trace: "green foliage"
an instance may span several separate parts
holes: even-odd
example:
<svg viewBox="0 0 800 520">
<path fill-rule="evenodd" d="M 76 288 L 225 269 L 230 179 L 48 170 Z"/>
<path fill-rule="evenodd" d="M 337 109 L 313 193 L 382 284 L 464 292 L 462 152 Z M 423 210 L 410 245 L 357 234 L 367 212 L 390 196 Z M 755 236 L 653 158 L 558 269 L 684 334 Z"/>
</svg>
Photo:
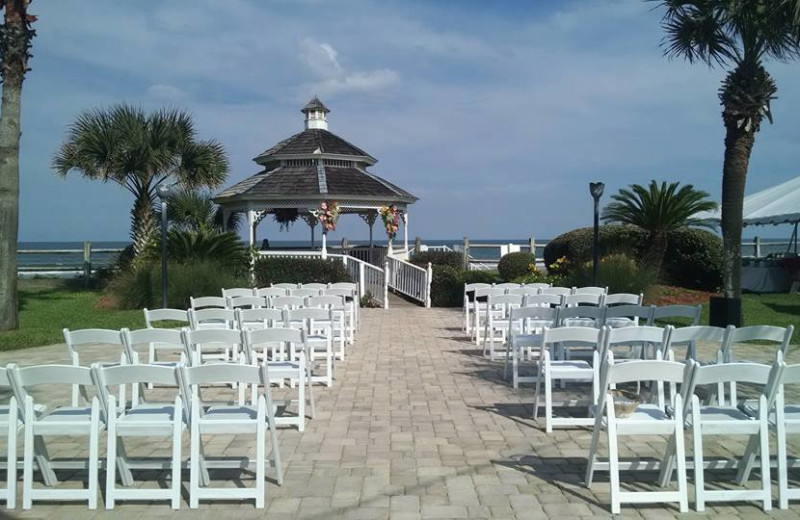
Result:
<svg viewBox="0 0 800 520">
<path fill-rule="evenodd" d="M 464 284 L 477 283 L 495 283 L 500 281 L 496 272 L 490 271 L 471 271 L 444 265 L 432 265 L 433 275 L 431 286 L 432 307 L 461 307 L 463 300 Z"/>
<path fill-rule="evenodd" d="M 715 290 L 721 284 L 722 262 L 722 239 L 712 233 L 701 229 L 685 228 L 669 232 L 662 276 L 663 282 L 692 289 Z M 576 266 L 591 261 L 593 228 L 580 228 L 561 235 L 552 240 L 546 247 L 544 253 L 545 261 L 548 266 L 565 256 L 569 262 L 566 273 L 570 273 Z M 647 246 L 648 234 L 635 226 L 601 226 L 599 245 L 601 258 L 616 253 L 623 253 L 632 259 L 641 258 Z"/>
<path fill-rule="evenodd" d="M 199 231 L 195 232 L 172 229 L 167 236 L 168 259 L 179 263 L 200 262 L 211 262 L 223 265 L 240 273 L 249 268 L 250 256 L 248 247 L 243 243 L 235 232 Z"/>
<path fill-rule="evenodd" d="M 220 295 L 222 289 L 236 287 L 246 287 L 251 285 L 248 277 L 228 266 L 216 262 L 199 260 L 186 263 L 172 262 L 168 264 L 168 277 L 167 306 L 173 308 L 189 308 L 190 297 L 211 296 Z M 107 289 L 111 301 L 118 309 L 128 309 L 157 308 L 161 307 L 161 265 L 156 263 L 141 264 L 138 268 L 120 272 Z"/>
<path fill-rule="evenodd" d="M 706 230 L 687 228 L 671 233 L 665 257 L 664 271 L 670 283 L 682 287 L 712 291 L 718 290 L 722 283 L 724 250 L 721 238 Z"/>
<path fill-rule="evenodd" d="M 209 191 L 184 189 L 170 195 L 167 206 L 168 217 L 171 228 L 185 231 L 206 232 L 221 232 L 226 228 L 230 230 L 237 230 L 240 224 L 241 213 L 231 212 L 228 218 L 227 222 L 223 222 L 223 211 L 212 200 Z"/>
<path fill-rule="evenodd" d="M 610 293 L 645 293 L 657 280 L 657 276 L 653 270 L 638 263 L 633 259 L 623 254 L 618 253 L 602 257 L 598 266 L 598 275 L 597 286 L 607 286 Z M 580 287 L 594 285 L 592 278 L 592 262 L 586 262 L 574 267 L 564 281 L 565 286 Z"/>
<path fill-rule="evenodd" d="M 340 261 L 331 259 L 327 260 L 307 258 L 288 258 L 262 257 L 255 262 L 255 278 L 257 286 L 267 286 L 272 283 L 327 283 L 348 282 L 352 281 L 347 270 Z"/>
<path fill-rule="evenodd" d="M 463 257 L 461 253 L 450 251 L 426 251 L 415 254 L 410 258 L 410 262 L 416 265 L 426 268 L 429 262 L 434 266 L 448 266 L 454 268 L 463 268 Z"/>
<path fill-rule="evenodd" d="M 514 252 L 504 255 L 500 260 L 497 267 L 500 276 L 503 281 L 510 281 L 532 272 L 531 266 L 535 266 L 536 259 L 534 254 L 527 252 Z"/>
</svg>

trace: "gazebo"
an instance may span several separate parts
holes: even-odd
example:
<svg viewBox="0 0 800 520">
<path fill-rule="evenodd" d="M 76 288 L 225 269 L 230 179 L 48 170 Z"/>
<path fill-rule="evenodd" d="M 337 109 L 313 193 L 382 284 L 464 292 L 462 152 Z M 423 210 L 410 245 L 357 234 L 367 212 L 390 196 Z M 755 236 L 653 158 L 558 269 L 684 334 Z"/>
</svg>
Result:
<svg viewBox="0 0 800 520">
<path fill-rule="evenodd" d="M 271 147 L 253 159 L 262 168 L 260 172 L 220 192 L 214 199 L 226 216 L 233 212 L 246 213 L 250 246 L 255 245 L 257 225 L 271 213 L 283 225 L 301 218 L 311 227 L 311 245 L 314 246 L 314 231 L 320 220 L 320 211 L 324 204 L 329 207 L 336 206 L 340 214 L 357 214 L 369 225 L 370 249 L 373 245 L 373 227 L 381 211 L 397 216 L 403 225 L 404 249 L 408 252 L 408 206 L 418 200 L 414 195 L 367 170 L 377 163 L 377 159 L 328 130 L 328 115 L 330 111 L 316 96 L 300 111 L 304 114 L 305 129 Z M 322 254 L 327 255 L 326 231 L 323 226 Z"/>
</svg>

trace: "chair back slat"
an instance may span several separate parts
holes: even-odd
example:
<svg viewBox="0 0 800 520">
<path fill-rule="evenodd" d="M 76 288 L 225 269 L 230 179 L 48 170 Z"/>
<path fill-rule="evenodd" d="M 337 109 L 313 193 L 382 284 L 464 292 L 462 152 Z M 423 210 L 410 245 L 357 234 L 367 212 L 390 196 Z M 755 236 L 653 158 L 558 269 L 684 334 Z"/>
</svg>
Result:
<svg viewBox="0 0 800 520">
<path fill-rule="evenodd" d="M 553 322 L 557 321 L 559 309 L 550 307 L 536 306 L 531 307 L 524 307 L 512 308 L 510 312 L 510 319 L 513 320 L 529 319 L 538 320 L 549 320 Z"/>
<path fill-rule="evenodd" d="M 649 325 L 654 324 L 656 320 L 660 320 L 674 318 L 681 318 L 690 319 L 691 321 L 690 325 L 694 326 L 699 325 L 699 323 L 702 310 L 702 305 L 693 306 L 685 305 L 670 305 L 666 306 L 657 306 L 654 310 Z"/>
<path fill-rule="evenodd" d="M 70 330 L 65 328 L 63 331 L 65 340 L 67 344 L 71 348 L 78 345 L 93 344 L 103 344 L 122 345 L 122 339 L 119 330 L 101 329 L 90 329 Z"/>
<path fill-rule="evenodd" d="M 644 320 L 648 320 L 653 309 L 649 306 L 644 306 L 636 304 L 624 304 L 606 308 L 605 314 L 605 318 L 619 318 L 623 317 L 628 318 L 638 318 Z"/>
<path fill-rule="evenodd" d="M 562 305 L 567 306 L 589 305 L 598 306 L 602 304 L 604 294 L 582 293 L 577 293 L 575 294 L 567 295 L 563 297 Z"/>
<path fill-rule="evenodd" d="M 296 289 L 298 288 L 298 284 L 294 283 L 280 283 L 276 284 L 271 284 L 272 287 L 284 289 L 288 290 L 289 289 Z"/>
<path fill-rule="evenodd" d="M 670 340 L 670 344 L 680 345 L 699 340 L 719 343 L 721 345 L 725 337 L 726 332 L 725 328 L 710 326 L 701 326 L 697 326 L 677 327 L 672 330 Z"/>
<path fill-rule="evenodd" d="M 507 292 L 505 288 L 493 287 L 492 286 L 488 287 L 475 289 L 474 294 L 474 299 L 480 298 L 484 298 L 490 296 L 496 296 L 503 295 Z"/>
<path fill-rule="evenodd" d="M 633 360 L 626 362 L 613 365 L 608 376 L 608 382 L 614 384 L 619 384 L 631 382 L 658 381 L 668 382 L 677 384 L 682 382 L 688 380 L 687 373 L 690 368 L 689 364 L 662 360 Z"/>
<path fill-rule="evenodd" d="M 298 296 L 284 296 L 282 297 L 274 297 L 271 301 L 273 308 L 287 309 L 285 308 L 300 308 L 305 306 L 305 298 Z"/>
<path fill-rule="evenodd" d="M 249 288 L 233 288 L 229 289 L 222 289 L 222 297 L 227 299 L 228 298 L 245 297 L 254 296 L 253 289 Z"/>
<path fill-rule="evenodd" d="M 93 380 L 91 374 L 91 369 L 88 367 L 68 365 L 36 365 L 38 366 L 18 367 L 10 372 L 12 380 L 16 380 L 23 388 L 27 388 L 40 385 L 57 384 L 63 384 L 89 386 L 93 385 Z"/>
<path fill-rule="evenodd" d="M 547 287 L 540 290 L 540 295 L 547 295 L 566 296 L 572 294 L 572 289 L 564 287 Z"/>
<path fill-rule="evenodd" d="M 130 365 L 105 366 L 99 363 L 95 363 L 92 367 L 95 373 L 96 381 L 105 387 L 141 383 L 150 383 L 162 385 L 176 385 L 176 381 L 175 368 L 171 366 L 153 365 L 143 365 L 145 364 Z"/>
<path fill-rule="evenodd" d="M 187 324 L 189 323 L 189 319 L 187 310 L 167 308 L 155 309 L 150 309 L 144 308 L 145 323 L 148 328 L 154 328 L 154 323 L 162 321 L 173 321 Z"/>
<path fill-rule="evenodd" d="M 279 309 L 267 308 L 255 308 L 253 309 L 237 309 L 236 314 L 237 323 L 240 330 L 250 328 L 255 325 L 259 328 L 265 328 L 284 321 L 283 311 Z"/>
<path fill-rule="evenodd" d="M 181 377 L 185 385 L 192 386 L 198 386 L 234 382 L 260 385 L 262 382 L 262 371 L 260 367 L 251 365 L 241 364 L 235 364 L 216 363 L 212 364 L 188 367 L 185 366 L 181 367 Z"/>
<path fill-rule="evenodd" d="M 300 288 L 302 289 L 321 290 L 325 290 L 328 288 L 328 284 L 320 283 L 308 283 L 306 284 L 300 284 Z"/>
<path fill-rule="evenodd" d="M 325 295 L 327 296 L 317 296 L 308 298 L 307 303 L 309 307 L 313 307 L 337 309 L 343 309 L 346 303 L 344 296 Z"/>
<path fill-rule="evenodd" d="M 541 290 L 547 288 L 552 287 L 552 284 L 546 283 L 536 282 L 538 283 L 529 283 L 523 284 L 523 288 L 528 288 Z"/>
<path fill-rule="evenodd" d="M 249 330 L 245 332 L 245 338 L 247 343 L 251 346 L 259 345 L 263 343 L 284 342 L 302 344 L 305 340 L 305 332 L 301 329 L 281 327 L 274 327 L 276 328 L 265 329 Z"/>
<path fill-rule="evenodd" d="M 772 366 L 758 363 L 743 363 L 716 364 L 714 365 L 698 365 L 695 369 L 694 382 L 697 386 L 710 384 L 735 382 L 740 383 L 748 383 L 762 385 L 766 385 L 769 379 Z"/>
<path fill-rule="evenodd" d="M 246 307 L 247 308 L 259 308 L 267 306 L 267 301 L 266 297 L 253 296 L 252 293 L 248 296 L 228 297 L 228 308 L 233 309 Z"/>
<path fill-rule="evenodd" d="M 192 309 L 211 308 L 216 308 L 225 309 L 227 306 L 227 298 L 219 296 L 207 296 L 205 297 L 190 297 L 190 306 Z"/>
<path fill-rule="evenodd" d="M 769 341 L 781 343 L 791 339 L 793 328 L 792 324 L 787 328 L 767 325 L 760 325 L 756 326 L 751 326 L 736 328 L 732 330 L 729 336 L 729 342 L 735 343 L 739 342 L 758 341 Z"/>
<path fill-rule="evenodd" d="M 543 335 L 543 344 L 547 344 L 567 342 L 571 344 L 577 344 L 598 345 L 601 338 L 601 329 L 582 327 L 560 327 L 558 328 L 545 328 Z"/>
<path fill-rule="evenodd" d="M 283 288 L 271 287 L 262 288 L 254 289 L 254 295 L 258 297 L 273 298 L 273 297 L 286 296 L 288 295 L 287 290 Z"/>
<path fill-rule="evenodd" d="M 630 293 L 616 293 L 606 295 L 604 299 L 604 304 L 609 307 L 622 305 L 629 306 L 641 306 L 643 301 L 643 293 L 636 294 Z"/>
<path fill-rule="evenodd" d="M 572 287 L 572 294 L 582 294 L 603 295 L 607 294 L 609 288 L 605 287 L 597 287 L 588 286 L 584 287 Z"/>
<path fill-rule="evenodd" d="M 526 295 L 523 302 L 523 306 L 561 306 L 564 296 L 555 294 L 547 294 L 541 293 L 537 295 Z"/>
<path fill-rule="evenodd" d="M 289 295 L 291 296 L 303 298 L 318 296 L 321 294 L 321 290 L 315 289 L 300 288 L 298 289 L 289 289 Z"/>
<path fill-rule="evenodd" d="M 242 341 L 241 331 L 229 329 L 203 329 L 195 330 L 183 329 L 184 341 L 190 345 L 217 343 L 232 345 L 240 345 Z"/>
<path fill-rule="evenodd" d="M 522 287 L 509 289 L 508 293 L 509 295 L 534 296 L 539 294 L 541 288 L 533 287 L 526 285 Z"/>
</svg>

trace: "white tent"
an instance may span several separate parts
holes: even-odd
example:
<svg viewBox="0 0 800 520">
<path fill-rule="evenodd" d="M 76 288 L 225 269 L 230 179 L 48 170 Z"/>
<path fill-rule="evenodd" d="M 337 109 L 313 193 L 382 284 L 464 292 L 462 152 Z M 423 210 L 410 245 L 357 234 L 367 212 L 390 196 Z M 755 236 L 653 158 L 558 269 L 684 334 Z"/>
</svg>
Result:
<svg viewBox="0 0 800 520">
<path fill-rule="evenodd" d="M 745 197 L 743 208 L 743 225 L 794 224 L 800 222 L 800 176 L 784 183 Z M 721 209 L 713 211 L 696 213 L 695 217 L 712 220 L 719 224 L 721 217 Z"/>
</svg>

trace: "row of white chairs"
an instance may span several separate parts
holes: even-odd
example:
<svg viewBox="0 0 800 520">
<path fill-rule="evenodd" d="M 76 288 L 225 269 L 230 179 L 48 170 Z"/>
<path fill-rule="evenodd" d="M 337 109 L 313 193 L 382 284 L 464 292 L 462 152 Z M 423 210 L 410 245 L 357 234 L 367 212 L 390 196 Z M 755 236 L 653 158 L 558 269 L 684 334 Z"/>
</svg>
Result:
<svg viewBox="0 0 800 520">
<path fill-rule="evenodd" d="M 527 306 L 520 302 L 520 296 L 513 295 L 489 296 L 482 318 L 478 322 L 483 324 L 483 333 L 475 336 L 482 342 L 484 355 L 494 360 L 499 351 L 507 349 L 508 339 L 524 325 L 531 327 L 576 325 L 598 327 L 605 325 L 616 327 L 624 327 L 642 324 L 652 325 L 665 320 L 683 320 L 688 325 L 698 325 L 701 317 L 702 306 L 673 305 L 660 307 L 654 306 L 630 305 L 600 306 L 571 304 L 551 305 L 540 302 Z M 523 312 L 518 309 L 529 309 Z"/>
<path fill-rule="evenodd" d="M 295 425 L 302 432 L 305 427 L 307 401 L 314 416 L 314 402 L 312 384 L 316 382 L 331 386 L 333 382 L 333 363 L 330 342 L 308 333 L 310 329 L 287 326 L 244 330 L 224 329 L 158 329 L 150 328 L 135 330 L 84 329 L 72 331 L 64 328 L 64 335 L 72 366 L 88 366 L 81 359 L 81 351 L 90 346 L 102 345 L 116 348 L 100 359 L 106 364 L 136 365 L 141 364 L 140 350 L 145 349 L 172 353 L 173 360 L 155 359 L 148 363 L 174 367 L 178 361 L 193 366 L 214 363 L 224 363 L 257 365 L 270 364 L 272 381 L 282 387 L 285 382 L 297 387 L 297 414 L 278 417 L 279 424 Z M 134 385 L 131 389 L 131 402 L 137 404 L 146 402 L 144 389 Z M 80 401 L 89 398 L 76 383 L 72 390 L 71 404 L 76 407 Z M 318 374 L 314 369 L 317 359 L 323 360 L 326 373 Z M 126 385 L 119 389 L 119 403 L 127 402 Z M 240 403 L 244 402 L 244 388 L 240 388 Z M 287 409 L 293 400 L 287 400 L 282 406 Z"/>
<path fill-rule="evenodd" d="M 785 386 L 800 384 L 800 365 L 787 366 L 779 349 L 772 365 L 747 362 L 704 365 L 690 359 L 680 364 L 670 360 L 636 360 L 623 363 L 616 363 L 612 354 L 607 354 L 601 366 L 598 397 L 586 473 L 586 485 L 591 485 L 595 471 L 608 470 L 610 477 L 612 514 L 620 514 L 622 503 L 654 503 L 677 502 L 681 512 L 688 512 L 687 472 L 692 468 L 694 476 L 696 510 L 702 513 L 707 502 L 758 501 L 766 512 L 772 509 L 771 468 L 777 466 L 779 508 L 786 509 L 790 500 L 800 499 L 800 489 L 789 487 L 788 468 L 796 465 L 796 459 L 788 455 L 787 434 L 800 434 L 800 406 L 785 403 Z M 634 460 L 621 460 L 619 454 L 620 437 L 667 435 L 667 447 L 662 461 Z M 709 460 L 703 441 L 707 436 L 743 435 L 749 440 L 741 460 Z M 622 490 L 619 473 L 624 470 L 650 470 L 659 469 L 658 485 L 667 487 L 677 473 L 677 490 L 645 491 Z M 621 400 L 616 390 L 634 382 L 639 389 L 643 383 L 656 383 L 651 399 L 635 406 L 630 414 L 619 414 L 615 404 Z M 709 489 L 704 481 L 707 469 L 737 469 L 736 489 Z M 741 402 L 728 394 L 717 394 L 710 404 L 706 396 L 719 386 L 732 386 L 738 384 L 754 385 L 757 389 L 755 398 Z M 683 439 L 686 429 L 692 433 L 693 455 L 688 461 Z M 600 437 L 606 432 L 608 458 L 602 461 L 598 455 Z M 754 490 L 747 484 L 753 467 L 759 467 L 760 481 Z M 774 466 L 770 458 L 770 432 L 776 436 L 777 454 Z M 665 386 L 670 389 L 669 400 L 665 399 Z M 619 407 L 632 406 L 630 399 Z"/>
<path fill-rule="evenodd" d="M 271 451 L 270 457 L 279 486 L 283 479 L 270 386 L 272 376 L 269 364 L 259 366 L 244 364 L 211 364 L 191 367 L 180 363 L 173 366 L 136 364 L 108 366 L 96 362 L 90 367 L 59 365 L 20 367 L 15 364 L 0 369 L 0 386 L 11 387 L 13 394 L 9 405 L 0 407 L 0 433 L 8 436 L 6 503 L 10 510 L 16 506 L 17 463 L 16 442 L 19 432 L 23 430 L 23 509 L 31 509 L 33 501 L 87 501 L 89 509 L 96 509 L 101 461 L 99 441 L 104 429 L 107 437 L 105 506 L 111 510 L 119 500 L 167 500 L 174 510 L 180 508 L 182 469 L 189 467 L 189 507 L 197 508 L 200 500 L 254 500 L 257 508 L 264 508 L 266 496 L 267 429 L 270 435 Z M 236 435 L 255 434 L 255 458 L 241 457 L 209 458 L 204 454 L 213 443 L 203 444 L 202 435 Z M 120 407 L 112 391 L 116 385 L 171 385 L 176 388 L 171 401 Z M 123 438 L 161 436 L 171 439 L 171 458 L 132 459 L 128 457 L 123 446 Z M 44 437 L 64 435 L 88 437 L 88 459 L 76 460 L 50 459 Z M 52 396 L 52 385 L 78 385 L 85 389 L 94 387 L 95 395 L 75 406 L 46 406 L 34 396 L 45 387 Z M 255 387 L 251 403 L 211 403 L 201 397 L 200 387 L 231 383 Z M 254 487 L 211 487 L 209 468 L 255 468 L 255 483 Z M 167 488 L 134 488 L 133 469 L 169 470 L 172 478 Z M 59 489 L 55 469 L 86 469 L 88 474 L 86 489 Z M 185 430 L 190 432 L 190 453 L 185 463 L 180 450 Z M 44 488 L 33 486 L 34 469 L 38 469 L 45 484 Z"/>
</svg>

